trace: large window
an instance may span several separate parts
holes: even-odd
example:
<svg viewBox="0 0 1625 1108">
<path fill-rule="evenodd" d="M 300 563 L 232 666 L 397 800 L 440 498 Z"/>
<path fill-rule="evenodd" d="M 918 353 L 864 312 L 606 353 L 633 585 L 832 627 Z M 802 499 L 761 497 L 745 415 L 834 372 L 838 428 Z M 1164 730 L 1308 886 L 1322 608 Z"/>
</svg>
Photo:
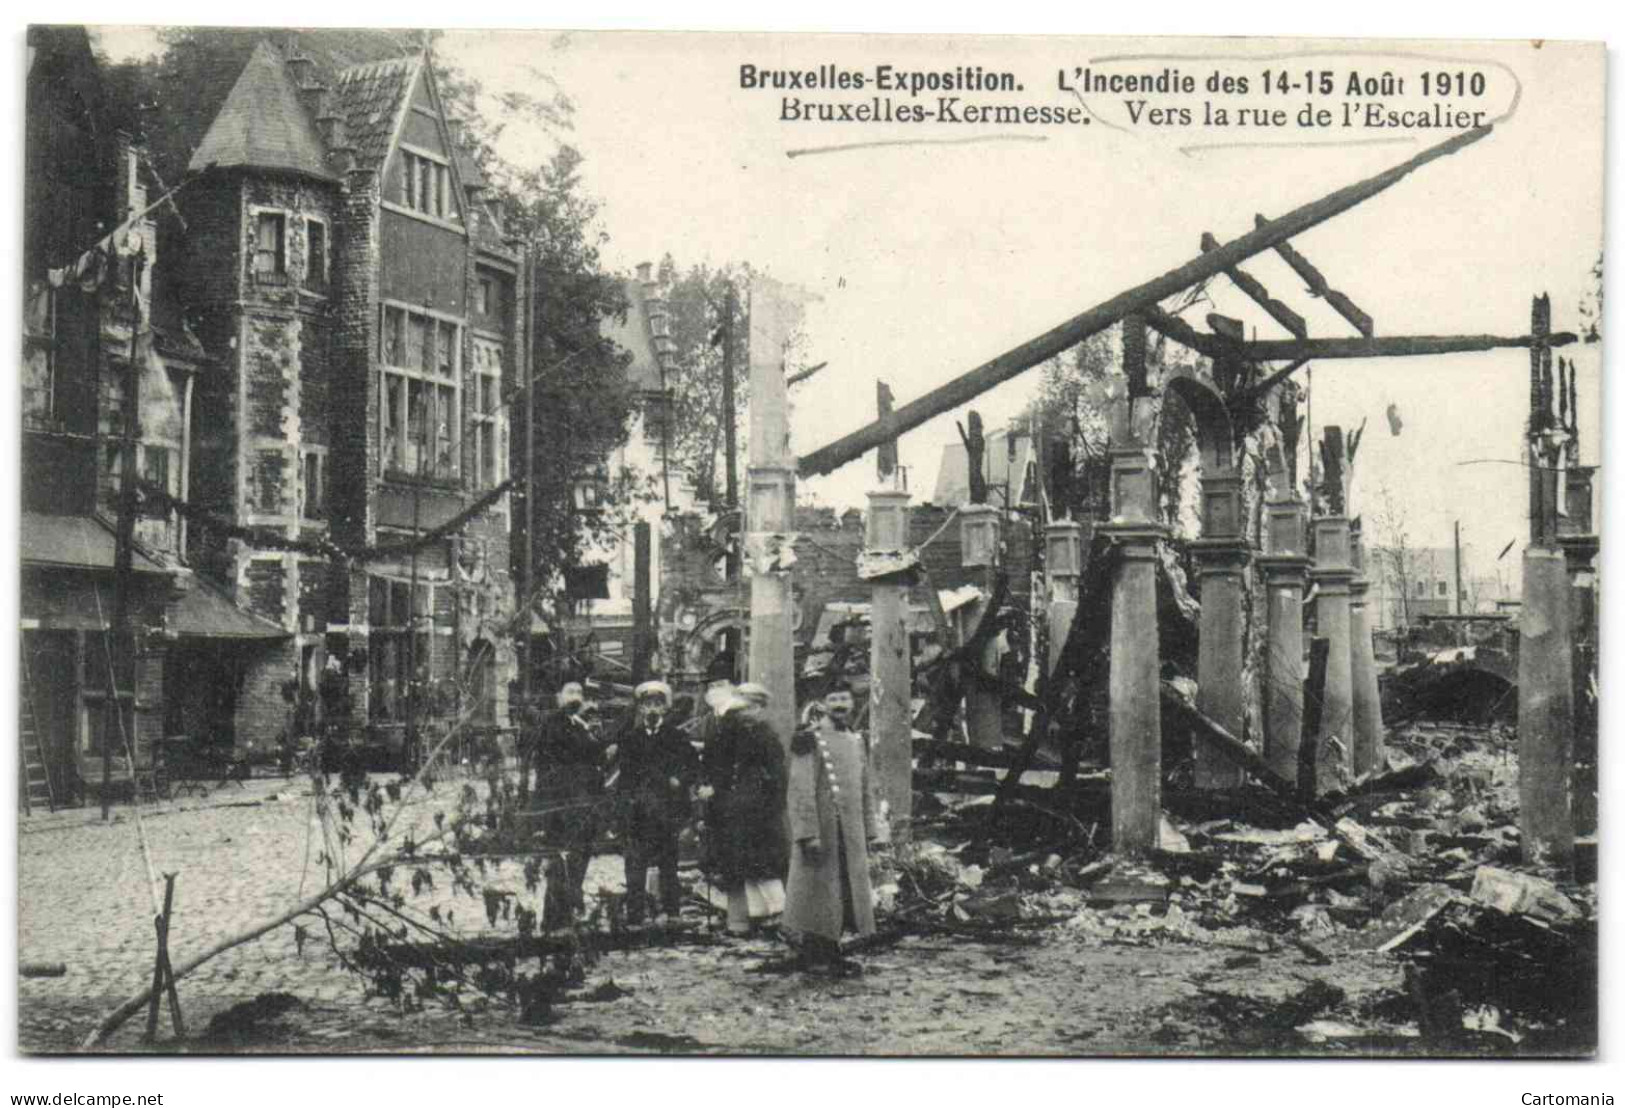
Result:
<svg viewBox="0 0 1625 1108">
<path fill-rule="evenodd" d="M 467 423 L 472 442 L 472 474 L 476 488 L 485 489 L 493 488 L 507 477 L 506 421 L 501 398 L 503 344 L 490 339 L 476 337 L 471 343 L 474 374 L 471 379 Z"/>
<path fill-rule="evenodd" d="M 385 305 L 382 309 L 380 359 L 383 364 L 381 398 L 382 467 L 387 474 L 454 481 L 460 473 L 459 401 L 461 356 L 461 330 L 459 324 L 399 306 Z"/>
<path fill-rule="evenodd" d="M 456 208 L 453 200 L 449 164 L 423 153 L 402 149 L 401 154 L 401 202 L 410 209 L 443 219 L 456 219 Z"/>
<path fill-rule="evenodd" d="M 427 674 L 431 672 L 432 585 L 419 582 L 414 603 L 412 582 L 380 577 L 369 577 L 369 714 L 375 721 L 400 721 L 406 718 L 409 698 L 416 697 L 419 714 L 426 709 Z"/>
</svg>

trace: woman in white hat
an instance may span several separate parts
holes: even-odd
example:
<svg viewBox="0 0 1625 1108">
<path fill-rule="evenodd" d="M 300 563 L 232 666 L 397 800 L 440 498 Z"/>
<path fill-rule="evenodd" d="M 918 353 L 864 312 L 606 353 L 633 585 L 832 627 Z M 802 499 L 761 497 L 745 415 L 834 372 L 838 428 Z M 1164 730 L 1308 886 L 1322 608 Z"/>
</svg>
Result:
<svg viewBox="0 0 1625 1108">
<path fill-rule="evenodd" d="M 785 899 L 783 878 L 789 861 L 783 813 L 787 776 L 782 745 L 763 712 L 771 699 L 766 688 L 752 682 L 735 690 L 735 699 L 725 707 L 713 741 L 706 751 L 706 778 L 714 792 L 710 802 L 711 868 L 717 883 L 728 895 L 728 931 L 743 936 L 770 923 L 783 911 Z"/>
</svg>

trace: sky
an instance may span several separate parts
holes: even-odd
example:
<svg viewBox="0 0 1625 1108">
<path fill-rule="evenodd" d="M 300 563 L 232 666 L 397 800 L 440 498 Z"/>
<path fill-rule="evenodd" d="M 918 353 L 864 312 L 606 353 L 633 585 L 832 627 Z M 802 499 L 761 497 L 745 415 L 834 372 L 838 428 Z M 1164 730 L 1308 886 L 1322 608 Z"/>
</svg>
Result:
<svg viewBox="0 0 1625 1108">
<path fill-rule="evenodd" d="M 746 261 L 819 297 L 806 316 L 806 357 L 829 367 L 793 393 L 793 448 L 803 454 L 873 419 L 876 379 L 888 381 L 900 405 L 1118 292 L 1196 257 L 1202 231 L 1229 240 L 1252 229 L 1254 212 L 1273 216 L 1406 159 L 1441 133 L 1404 132 L 1405 143 L 1190 149 L 1195 131 L 1101 126 L 1055 129 L 1039 141 L 873 147 L 788 156 L 790 151 L 908 137 L 1003 133 L 998 127 L 953 130 L 781 122 L 778 92 L 739 89 L 739 66 L 927 69 L 973 64 L 1016 72 L 1038 103 L 1071 103 L 1055 89 L 1057 71 L 1126 52 L 1177 56 L 1185 70 L 1254 73 L 1284 47 L 1268 40 L 1179 40 L 707 35 L 449 31 L 436 48 L 496 94 L 561 89 L 576 103 L 573 131 L 563 136 L 511 121 L 499 151 L 518 165 L 544 160 L 562 136 L 583 152 L 585 187 L 601 201 L 606 263 L 623 271 L 671 252 L 681 266 Z M 1371 201 L 1296 239 L 1294 244 L 1376 320 L 1377 334 L 1525 334 L 1534 293 L 1551 293 L 1555 328 L 1573 330 L 1602 236 L 1602 52 L 1552 44 L 1449 44 L 1453 67 L 1487 71 L 1491 90 L 1477 105 L 1505 118 L 1483 142 L 1427 166 Z M 1527 353 L 1322 362 L 1313 367 L 1313 425 L 1369 426 L 1355 470 L 1354 512 L 1370 511 L 1384 486 L 1404 508 L 1413 545 L 1447 545 L 1459 519 L 1472 573 L 1494 573 L 1493 554 L 1527 534 L 1525 478 L 1516 464 L 1527 406 Z M 1245 268 L 1307 318 L 1312 336 L 1345 337 L 1354 332 L 1271 253 Z M 943 446 L 957 440 L 953 413 L 903 436 L 899 455 L 918 499 L 931 495 Z M 823 504 L 860 504 L 877 481 L 870 456 L 800 489 Z M 1580 371 L 1582 455 L 1597 460 L 1599 348 L 1570 348 Z M 1355 42 L 1298 64 L 1370 71 L 1406 63 L 1396 55 L 1442 47 L 1388 41 L 1380 58 Z M 1038 382 L 1035 370 L 980 397 L 974 405 L 993 428 L 1019 414 Z M 1221 277 L 1208 286 L 1214 309 L 1243 320 L 1260 339 L 1287 335 Z M 151 33 L 103 30 L 109 53 L 146 52 Z M 1103 122 L 1123 123 L 1120 97 L 1088 98 Z M 1384 412 L 1396 405 L 1404 430 L 1392 436 Z M 1118 67 L 1155 72 L 1164 61 Z"/>
</svg>

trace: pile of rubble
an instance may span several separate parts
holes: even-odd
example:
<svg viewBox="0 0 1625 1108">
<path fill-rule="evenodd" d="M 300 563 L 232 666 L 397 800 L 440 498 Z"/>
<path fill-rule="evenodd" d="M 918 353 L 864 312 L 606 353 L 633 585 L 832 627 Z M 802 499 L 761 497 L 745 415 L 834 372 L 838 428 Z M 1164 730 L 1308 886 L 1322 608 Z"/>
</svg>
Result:
<svg viewBox="0 0 1625 1108">
<path fill-rule="evenodd" d="M 1051 929 L 1086 946 L 1187 944 L 1234 949 L 1242 957 L 1292 950 L 1315 966 L 1343 959 L 1398 960 L 1405 986 L 1393 989 L 1387 1024 L 1436 1052 L 1530 1049 L 1575 1052 L 1595 1043 L 1596 922 L 1594 841 L 1582 842 L 1576 880 L 1522 864 L 1516 816 L 1516 765 L 1494 733 L 1481 728 L 1428 727 L 1398 737 L 1389 770 L 1357 785 L 1292 824 L 1277 799 L 1232 807 L 1254 820 L 1192 818 L 1202 807 L 1175 790 L 1166 797 L 1159 846 L 1147 859 L 1120 859 L 1095 846 L 1093 837 L 998 842 L 990 796 L 934 795 L 942 809 L 932 842 L 918 842 L 887 862 L 877 881 L 884 910 L 905 923 L 988 936 Z M 1332 1027 L 1359 1034 L 1359 1025 L 1309 1018 L 1298 1031 L 1312 1042 Z M 1342 998 L 1317 994 L 1329 1007 Z"/>
</svg>

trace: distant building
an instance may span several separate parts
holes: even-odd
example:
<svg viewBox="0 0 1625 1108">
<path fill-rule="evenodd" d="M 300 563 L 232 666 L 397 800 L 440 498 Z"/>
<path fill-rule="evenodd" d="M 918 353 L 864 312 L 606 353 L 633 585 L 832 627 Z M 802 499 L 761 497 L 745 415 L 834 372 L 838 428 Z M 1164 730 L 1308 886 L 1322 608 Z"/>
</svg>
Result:
<svg viewBox="0 0 1625 1108">
<path fill-rule="evenodd" d="M 1372 583 L 1367 602 L 1374 629 L 1387 630 L 1418 623 L 1423 615 L 1487 614 L 1495 612 L 1504 602 L 1513 599 L 1506 581 L 1493 575 L 1471 574 L 1472 547 L 1463 545 L 1461 553 L 1464 574 L 1461 598 L 1455 597 L 1455 551 L 1453 547 L 1411 548 L 1398 555 L 1392 548 L 1367 546 L 1365 576 Z"/>
</svg>

